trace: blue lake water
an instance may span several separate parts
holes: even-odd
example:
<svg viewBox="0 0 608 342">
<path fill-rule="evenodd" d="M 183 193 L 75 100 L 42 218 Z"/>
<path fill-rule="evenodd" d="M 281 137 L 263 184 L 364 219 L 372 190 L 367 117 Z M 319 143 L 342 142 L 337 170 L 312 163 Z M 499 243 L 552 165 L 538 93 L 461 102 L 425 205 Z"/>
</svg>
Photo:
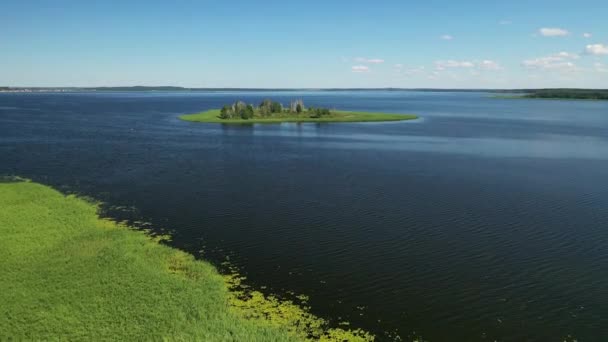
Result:
<svg viewBox="0 0 608 342">
<path fill-rule="evenodd" d="M 0 175 L 20 175 L 69 191 L 91 196 L 106 203 L 105 214 L 115 218 L 150 222 L 153 228 L 172 231 L 174 245 L 218 264 L 228 258 L 246 274 L 251 285 L 278 294 L 309 294 L 314 312 L 335 322 L 344 321 L 379 334 L 382 340 L 399 333 L 405 339 L 418 334 L 431 341 L 562 341 L 570 335 L 582 341 L 608 341 L 608 102 L 496 99 L 485 93 L 436 93 L 393 91 L 361 92 L 277 92 L 0 94 Z M 353 110 L 419 114 L 421 120 L 384 123 L 294 124 L 237 126 L 181 122 L 177 115 L 215 108 L 238 99 L 257 103 L 267 96 L 285 102 L 300 97 L 309 105 Z"/>
</svg>

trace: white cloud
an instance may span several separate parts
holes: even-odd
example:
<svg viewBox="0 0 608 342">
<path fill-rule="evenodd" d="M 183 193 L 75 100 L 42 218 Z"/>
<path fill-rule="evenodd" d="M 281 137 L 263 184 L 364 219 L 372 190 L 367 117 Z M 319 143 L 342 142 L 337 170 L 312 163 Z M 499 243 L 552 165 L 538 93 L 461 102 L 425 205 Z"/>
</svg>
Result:
<svg viewBox="0 0 608 342">
<path fill-rule="evenodd" d="M 403 64 L 395 64 L 394 67 L 395 72 L 398 74 L 406 76 L 413 76 L 417 75 L 424 74 L 426 70 L 424 66 L 412 67 L 406 66 Z"/>
<path fill-rule="evenodd" d="M 352 66 L 351 70 L 353 71 L 351 72 L 360 73 L 368 72 L 370 71 L 369 67 L 362 65 L 358 65 L 356 66 Z"/>
<path fill-rule="evenodd" d="M 595 70 L 597 72 L 604 73 L 608 73 L 608 66 L 605 65 L 601 63 L 598 62 L 594 64 Z"/>
<path fill-rule="evenodd" d="M 483 70 L 502 70 L 502 66 L 498 63 L 494 61 L 490 60 L 484 60 L 478 63 L 478 67 Z"/>
<path fill-rule="evenodd" d="M 560 70 L 564 71 L 571 70 L 576 70 L 577 66 L 571 61 L 578 59 L 579 55 L 571 53 L 565 52 L 560 52 L 555 54 L 543 57 L 541 57 L 522 61 L 522 66 L 530 69 L 551 70 Z"/>
<path fill-rule="evenodd" d="M 608 55 L 608 47 L 607 45 L 599 44 L 591 44 L 586 46 L 585 52 L 588 54 L 593 55 Z"/>
<path fill-rule="evenodd" d="M 570 32 L 564 29 L 558 28 L 542 28 L 538 31 L 542 36 L 549 37 L 555 37 L 566 36 L 570 34 Z"/>
<path fill-rule="evenodd" d="M 415 67 L 407 69 L 403 71 L 403 74 L 407 76 L 411 76 L 425 73 L 425 67 L 423 66 L 419 66 L 421 67 Z"/>
<path fill-rule="evenodd" d="M 497 62 L 492 60 L 470 61 L 465 61 L 448 60 L 444 61 L 435 61 L 435 70 L 442 71 L 448 69 L 462 68 L 463 69 L 477 69 L 487 71 L 495 71 L 503 69 L 501 65 Z"/>
<path fill-rule="evenodd" d="M 408 67 L 402 64 L 395 64 L 393 67 L 395 68 L 395 72 L 398 74 L 408 76 L 412 76 L 425 73 L 425 68 L 424 66 L 414 67 Z"/>
<path fill-rule="evenodd" d="M 440 73 L 437 71 L 432 71 L 434 72 L 430 72 L 432 73 L 426 77 L 431 80 L 435 80 L 439 78 L 440 77 Z"/>
<path fill-rule="evenodd" d="M 512 24 L 512 21 L 508 20 L 502 20 L 498 23 L 501 25 L 508 25 Z"/>
<path fill-rule="evenodd" d="M 576 69 L 576 65 L 574 63 L 570 62 L 560 62 L 556 63 L 551 63 L 542 65 L 541 67 L 546 70 L 572 70 Z"/>
<path fill-rule="evenodd" d="M 578 59 L 580 56 L 577 54 L 565 52 L 560 52 L 551 56 L 554 56 L 552 57 L 567 59 Z"/>
<path fill-rule="evenodd" d="M 382 59 L 374 58 L 370 59 L 361 57 L 358 57 L 354 59 L 356 62 L 370 64 L 380 64 L 386 62 Z"/>
<path fill-rule="evenodd" d="M 583 33 L 582 37 L 583 36 L 585 38 L 591 38 L 592 36 L 592 34 L 590 33 Z"/>
<path fill-rule="evenodd" d="M 455 38 L 451 35 L 447 34 L 443 35 L 440 38 L 440 39 L 445 40 L 452 40 Z"/>
<path fill-rule="evenodd" d="M 436 61 L 435 64 L 436 70 L 444 70 L 448 68 L 471 68 L 475 67 L 475 63 L 468 61 L 462 61 L 448 60 L 446 61 Z"/>
</svg>

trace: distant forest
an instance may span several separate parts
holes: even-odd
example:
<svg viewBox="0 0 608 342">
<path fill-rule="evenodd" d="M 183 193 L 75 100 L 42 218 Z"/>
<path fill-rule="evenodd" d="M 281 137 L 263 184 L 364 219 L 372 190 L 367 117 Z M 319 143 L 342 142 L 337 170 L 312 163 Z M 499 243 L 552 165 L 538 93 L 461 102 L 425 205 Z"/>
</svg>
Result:
<svg viewBox="0 0 608 342">
<path fill-rule="evenodd" d="M 115 91 L 118 92 L 125 92 L 129 91 L 138 92 L 149 92 L 157 91 L 161 92 L 198 91 L 251 91 L 268 92 L 311 91 L 311 90 L 318 91 L 337 92 L 344 91 L 401 91 L 424 92 L 478 92 L 502 94 L 516 94 L 520 97 L 527 98 L 581 99 L 604 100 L 608 100 L 608 89 L 576 89 L 572 88 L 538 89 L 458 89 L 408 88 L 319 88 L 315 89 L 311 88 L 201 88 L 187 88 L 175 86 L 128 86 L 106 87 L 16 87 L 0 86 L 0 92 L 107 92 Z"/>
<path fill-rule="evenodd" d="M 528 94 L 527 94 L 522 97 L 529 98 L 544 98 L 567 99 L 579 99 L 602 100 L 608 100 L 608 90 L 604 90 L 582 89 L 538 89 L 534 90 L 527 90 Z"/>
</svg>

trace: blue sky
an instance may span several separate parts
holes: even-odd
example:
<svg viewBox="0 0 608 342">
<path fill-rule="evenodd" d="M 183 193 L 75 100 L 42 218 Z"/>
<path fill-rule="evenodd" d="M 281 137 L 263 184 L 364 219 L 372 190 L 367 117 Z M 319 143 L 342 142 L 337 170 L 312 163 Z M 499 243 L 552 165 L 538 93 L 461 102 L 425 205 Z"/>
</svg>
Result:
<svg viewBox="0 0 608 342">
<path fill-rule="evenodd" d="M 386 87 L 488 88 L 555 87 L 585 87 L 608 88 L 608 1 L 365 1 L 172 1 L 23 1 L 1 0 L 0 5 L 0 86 L 72 86 L 171 85 L 191 87 Z"/>
</svg>

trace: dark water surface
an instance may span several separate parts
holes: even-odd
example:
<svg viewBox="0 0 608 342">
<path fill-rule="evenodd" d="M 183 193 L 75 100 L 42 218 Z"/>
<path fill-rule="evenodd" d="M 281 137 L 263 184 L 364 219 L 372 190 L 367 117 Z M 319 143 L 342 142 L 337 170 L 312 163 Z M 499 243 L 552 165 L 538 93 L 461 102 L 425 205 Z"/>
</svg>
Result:
<svg viewBox="0 0 608 342">
<path fill-rule="evenodd" d="M 415 332 L 432 341 L 561 341 L 570 334 L 582 341 L 608 341 L 608 102 L 494 99 L 479 93 L 354 92 L 243 93 L 212 92 L 206 93 L 0 94 L 0 174 L 14 174 L 100 199 L 111 205 L 136 208 L 135 212 L 110 209 L 108 215 L 148 221 L 155 227 L 174 230 L 174 245 L 219 263 L 227 257 L 247 274 L 251 283 L 283 294 L 286 290 L 309 295 L 315 313 L 374 331 L 397 332 L 405 338 Z M 218 107 L 237 98 L 256 103 L 269 95 L 286 103 L 293 98 L 303 98 L 306 104 L 347 109 L 419 114 L 424 118 L 412 122 L 348 124 L 298 124 L 235 126 L 181 122 L 176 115 Z"/>
</svg>

